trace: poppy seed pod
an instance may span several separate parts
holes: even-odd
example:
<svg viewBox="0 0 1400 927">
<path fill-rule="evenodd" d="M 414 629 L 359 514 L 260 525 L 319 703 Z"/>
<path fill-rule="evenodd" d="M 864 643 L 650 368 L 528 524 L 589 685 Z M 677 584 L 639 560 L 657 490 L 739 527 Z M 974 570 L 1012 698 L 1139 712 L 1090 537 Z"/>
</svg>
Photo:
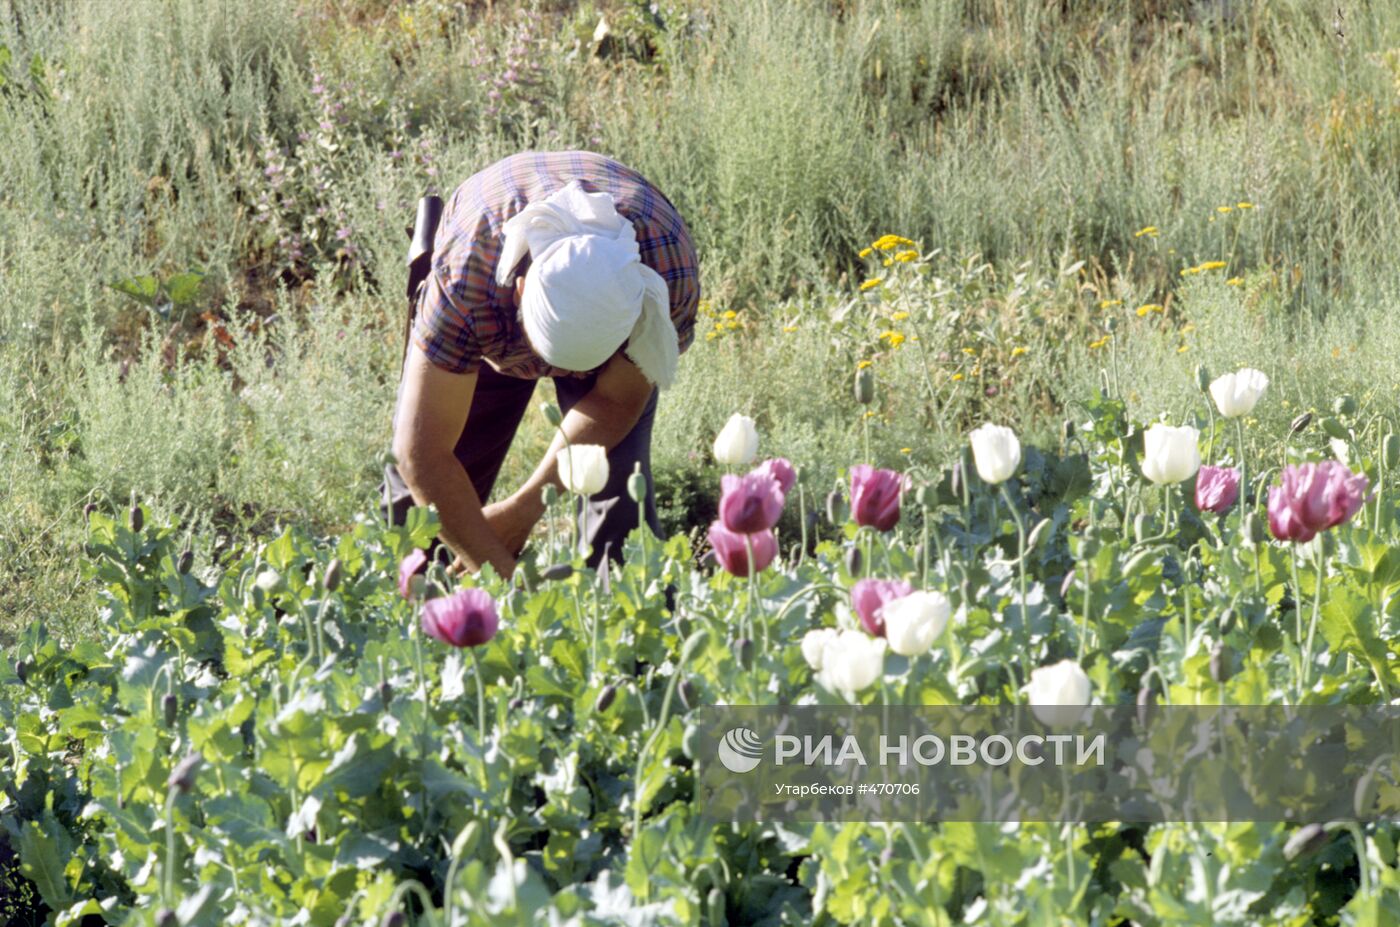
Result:
<svg viewBox="0 0 1400 927">
<path fill-rule="evenodd" d="M 557 503 L 559 496 L 558 489 L 552 484 L 547 484 L 542 491 L 542 502 L 547 507 L 552 507 Z"/>
<path fill-rule="evenodd" d="M 873 370 L 868 366 L 857 369 L 854 380 L 854 398 L 860 404 L 865 405 L 871 403 L 874 398 L 874 377 Z"/>
<path fill-rule="evenodd" d="M 848 574 L 854 578 L 860 577 L 863 573 L 863 568 L 864 564 L 862 551 L 858 546 L 853 546 L 847 550 L 845 558 L 845 564 Z"/>
<path fill-rule="evenodd" d="M 187 575 L 191 570 L 193 563 L 193 552 L 187 548 L 180 555 L 176 563 L 176 570 L 179 575 Z"/>
<path fill-rule="evenodd" d="M 600 692 L 595 702 L 594 709 L 595 713 L 602 714 L 608 710 L 615 700 L 617 692 L 615 684 L 607 684 Z"/>
<path fill-rule="evenodd" d="M 340 559 L 336 558 L 331 561 L 326 570 L 323 580 L 323 585 L 326 591 L 333 592 L 339 587 L 342 576 L 342 565 Z"/>
<path fill-rule="evenodd" d="M 177 719 L 178 709 L 178 702 L 176 697 L 172 694 L 166 694 L 162 700 L 163 713 L 165 726 L 168 728 L 174 728 Z"/>
<path fill-rule="evenodd" d="M 647 491 L 647 481 L 644 475 L 638 470 L 632 473 L 628 478 L 626 486 L 629 498 L 636 503 L 641 504 L 646 497 Z"/>
<path fill-rule="evenodd" d="M 387 680 L 380 683 L 378 687 L 378 693 L 383 707 L 386 708 L 391 704 L 394 693 L 392 685 Z"/>
<path fill-rule="evenodd" d="M 130 528 L 133 533 L 140 533 L 144 525 L 144 514 L 139 504 L 131 507 L 129 519 Z"/>
<path fill-rule="evenodd" d="M 1358 407 L 1356 400 L 1349 395 L 1343 395 L 1334 400 L 1333 407 L 1333 411 L 1336 415 L 1346 417 L 1354 415 Z"/>
</svg>

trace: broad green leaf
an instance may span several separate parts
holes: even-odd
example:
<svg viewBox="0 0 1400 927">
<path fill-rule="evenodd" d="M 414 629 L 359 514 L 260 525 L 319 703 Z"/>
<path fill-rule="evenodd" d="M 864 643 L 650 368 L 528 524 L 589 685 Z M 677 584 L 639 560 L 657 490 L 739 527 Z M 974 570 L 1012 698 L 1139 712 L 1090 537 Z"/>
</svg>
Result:
<svg viewBox="0 0 1400 927">
<path fill-rule="evenodd" d="M 68 832 L 50 811 L 46 810 L 40 820 L 30 820 L 20 829 L 18 852 L 21 872 L 36 885 L 46 905 L 56 910 L 64 909 L 74 902 L 72 891 L 64 872 L 68 862 L 74 851 L 74 844 Z"/>
<path fill-rule="evenodd" d="M 1388 661 L 1388 649 L 1377 635 L 1374 618 L 1374 608 L 1359 593 L 1349 586 L 1344 586 L 1329 592 L 1321 608 L 1320 633 L 1334 650 L 1352 654 L 1367 664 L 1393 693 L 1397 680 Z"/>
</svg>

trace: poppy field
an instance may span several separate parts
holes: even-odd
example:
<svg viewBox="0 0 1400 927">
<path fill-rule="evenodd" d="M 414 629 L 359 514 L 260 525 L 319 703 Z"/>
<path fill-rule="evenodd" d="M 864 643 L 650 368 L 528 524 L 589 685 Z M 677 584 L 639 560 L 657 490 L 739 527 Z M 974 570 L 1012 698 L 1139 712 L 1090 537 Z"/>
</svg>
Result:
<svg viewBox="0 0 1400 927">
<path fill-rule="evenodd" d="M 148 522 L 145 510 L 89 512 L 84 572 L 103 589 L 99 634 L 68 647 L 36 625 L 23 632 L 0 671 L 7 801 L 1 820 L 27 882 L 58 924 L 603 924 L 1310 923 L 1321 916 L 1359 924 L 1393 923 L 1400 901 L 1394 827 L 1387 824 L 779 824 L 707 822 L 695 800 L 693 709 L 718 704 L 1354 704 L 1389 701 L 1397 670 L 1389 646 L 1400 582 L 1395 505 L 1384 489 L 1400 440 L 1344 396 L 1331 416 L 1293 423 L 1286 464 L 1240 458 L 1223 423 L 1269 400 L 1267 375 L 1249 368 L 1204 381 L 1196 415 L 1181 425 L 1133 423 L 1113 396 L 1098 396 L 1056 450 L 1024 446 L 1008 426 L 979 426 L 949 469 L 915 475 L 856 462 L 836 490 L 804 485 L 800 462 L 760 456 L 764 441 L 751 419 L 736 414 L 709 450 L 725 470 L 706 557 L 686 538 L 632 534 L 622 564 L 590 570 L 569 535 L 532 542 L 513 577 L 454 578 L 424 554 L 437 529 L 431 510 L 415 509 L 405 527 L 387 527 L 368 514 L 338 538 L 294 530 L 204 564 L 177 546 L 178 525 Z M 577 496 L 596 490 L 605 460 L 578 446 L 564 482 Z M 796 509 L 802 534 L 775 531 L 785 510 Z M 552 500 L 566 524 L 572 502 Z"/>
</svg>

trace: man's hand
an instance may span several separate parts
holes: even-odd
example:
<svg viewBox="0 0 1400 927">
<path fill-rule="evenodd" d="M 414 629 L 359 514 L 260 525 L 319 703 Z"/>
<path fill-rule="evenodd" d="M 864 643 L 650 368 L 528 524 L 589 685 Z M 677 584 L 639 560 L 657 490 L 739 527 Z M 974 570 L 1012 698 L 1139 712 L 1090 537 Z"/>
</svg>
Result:
<svg viewBox="0 0 1400 927">
<path fill-rule="evenodd" d="M 536 500 L 526 499 L 523 491 L 483 508 L 487 523 L 505 547 L 514 556 L 518 556 L 543 512 L 543 504 L 536 493 Z"/>
</svg>

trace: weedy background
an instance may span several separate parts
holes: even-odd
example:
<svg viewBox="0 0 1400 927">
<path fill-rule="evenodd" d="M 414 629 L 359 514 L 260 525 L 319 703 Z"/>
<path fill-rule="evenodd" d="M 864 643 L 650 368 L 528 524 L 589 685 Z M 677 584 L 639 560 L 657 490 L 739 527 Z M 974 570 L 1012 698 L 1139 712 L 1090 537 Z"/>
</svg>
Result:
<svg viewBox="0 0 1400 927">
<path fill-rule="evenodd" d="M 0 8 L 0 576 L 0 632 L 40 619 L 66 634 L 92 626 L 93 599 L 76 581 L 85 503 L 124 508 L 131 495 L 182 518 L 199 546 L 293 521 L 331 530 L 372 503 L 399 369 L 405 234 L 416 198 L 430 184 L 446 191 L 495 158 L 526 148 L 591 147 L 652 177 L 688 218 L 703 258 L 705 325 L 657 425 L 657 480 L 670 530 L 703 522 L 698 489 L 712 482 L 709 439 L 735 409 L 758 416 L 769 451 L 807 462 L 823 481 L 869 437 L 883 462 L 941 463 L 971 424 L 992 417 L 1048 442 L 1105 375 L 1119 377 L 1138 415 L 1183 415 L 1198 362 L 1217 373 L 1242 362 L 1268 370 L 1277 396 L 1249 431 L 1264 448 L 1280 440 L 1287 418 L 1349 390 L 1377 414 L 1392 414 L 1399 376 L 1400 7 L 1379 3 L 1268 2 L 842 2 L 817 5 L 779 0 L 525 5 L 383 0 L 141 0 L 119 3 L 17 1 Z M 894 271 L 858 251 L 887 232 L 917 241 L 921 271 L 859 293 L 859 282 Z M 880 395 L 868 422 L 851 396 L 850 376 L 861 359 L 876 367 Z M 544 444 L 545 425 L 532 412 L 505 480 L 521 477 Z M 895 340 L 897 304 L 932 326 L 919 342 Z"/>
</svg>

